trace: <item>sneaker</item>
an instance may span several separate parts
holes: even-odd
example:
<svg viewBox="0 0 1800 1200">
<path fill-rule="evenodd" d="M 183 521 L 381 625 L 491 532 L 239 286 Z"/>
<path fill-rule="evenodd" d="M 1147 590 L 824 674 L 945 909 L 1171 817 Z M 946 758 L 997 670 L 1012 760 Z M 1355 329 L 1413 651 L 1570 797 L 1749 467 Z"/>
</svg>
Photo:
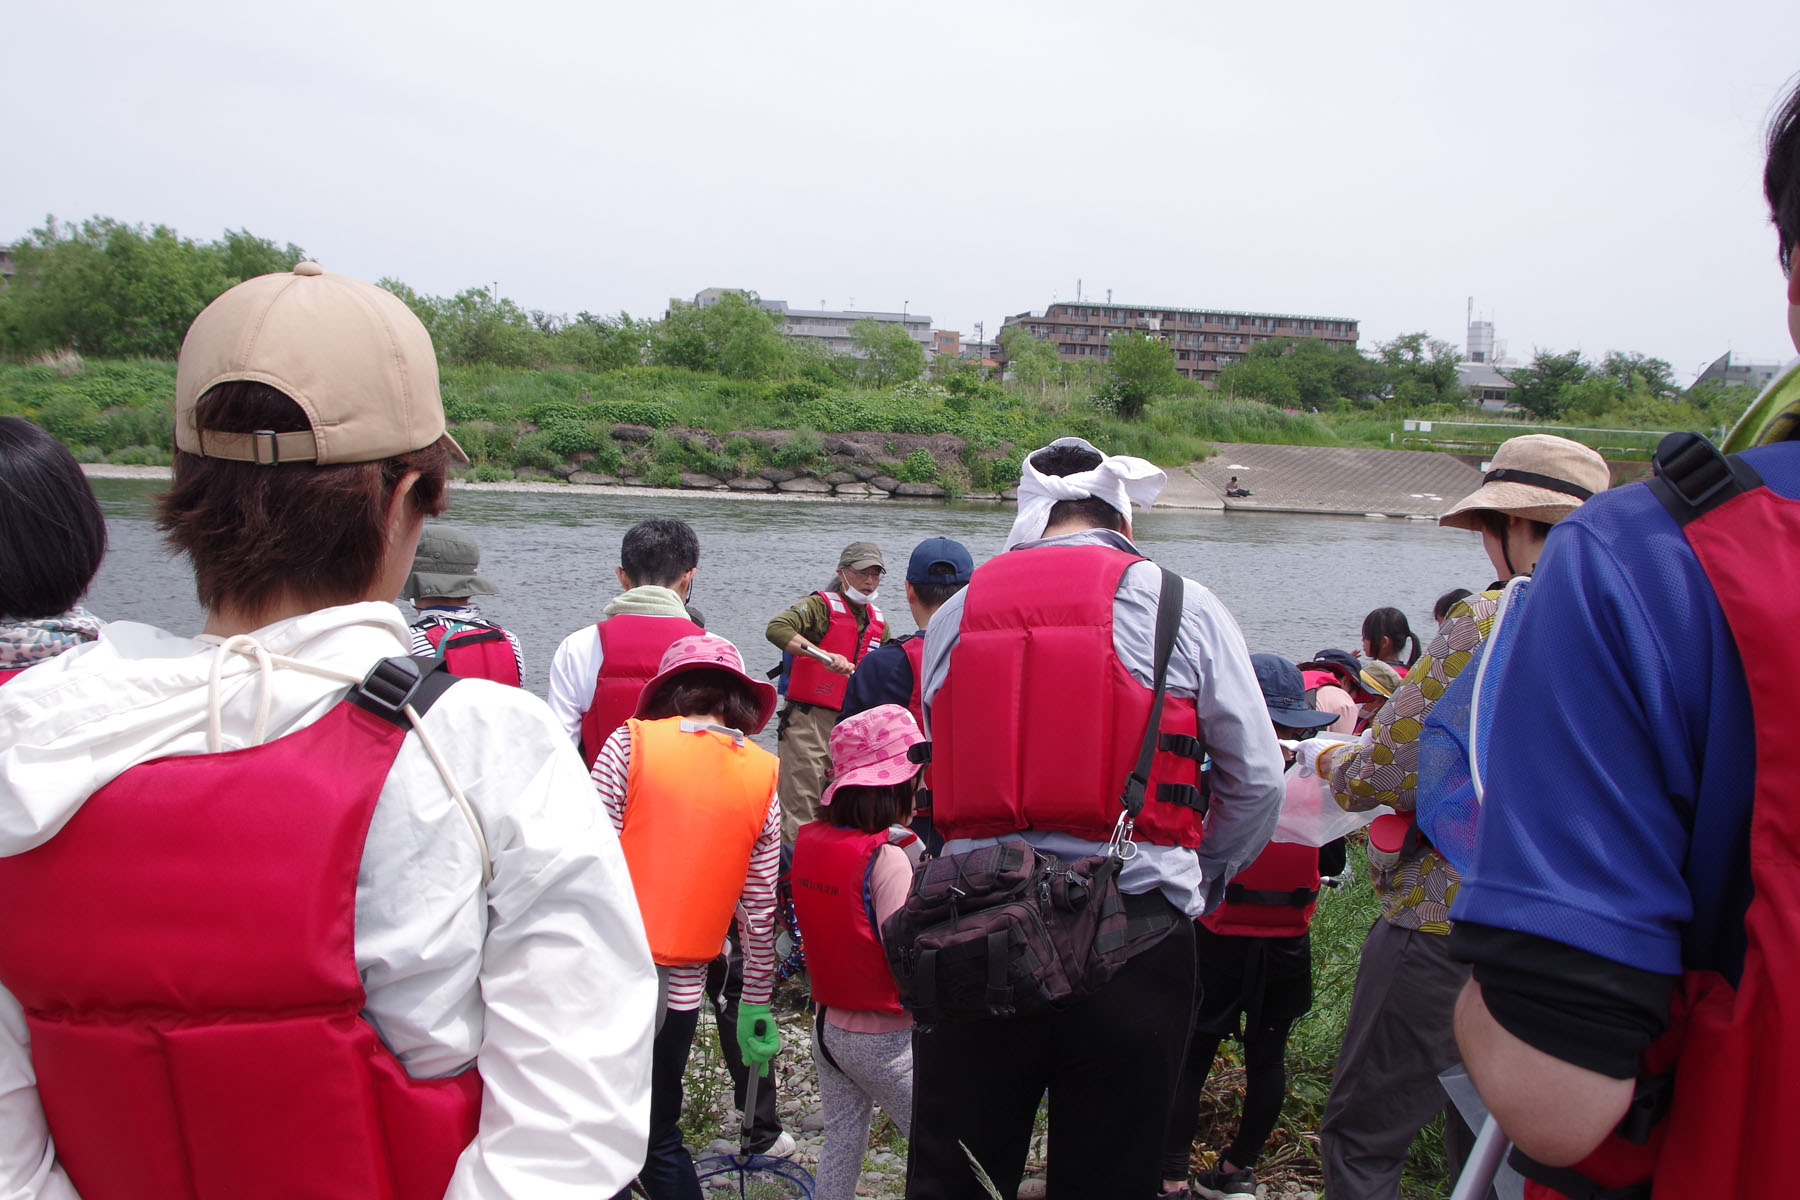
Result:
<svg viewBox="0 0 1800 1200">
<path fill-rule="evenodd" d="M 785 1159 L 790 1157 L 797 1151 L 797 1143 L 793 1136 L 784 1130 L 768 1146 L 756 1149 L 754 1153 L 765 1156 Z"/>
<path fill-rule="evenodd" d="M 1255 1200 L 1257 1185 L 1254 1170 L 1248 1168 L 1228 1173 L 1216 1167 L 1199 1172 L 1196 1177 L 1193 1190 L 1200 1196 L 1213 1200 Z"/>
</svg>

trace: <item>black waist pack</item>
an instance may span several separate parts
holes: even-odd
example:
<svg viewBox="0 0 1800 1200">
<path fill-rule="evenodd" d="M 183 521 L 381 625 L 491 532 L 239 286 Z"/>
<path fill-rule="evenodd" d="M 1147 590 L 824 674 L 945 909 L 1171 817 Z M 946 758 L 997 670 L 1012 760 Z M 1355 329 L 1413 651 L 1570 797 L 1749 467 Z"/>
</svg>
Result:
<svg viewBox="0 0 1800 1200">
<path fill-rule="evenodd" d="M 1049 1012 L 1089 996 L 1109 982 L 1143 939 L 1129 937 L 1127 913 L 1116 884 L 1121 859 L 1110 855 L 1089 856 L 1067 864 L 1020 841 L 1007 841 L 923 863 L 915 874 L 906 903 L 883 924 L 882 937 L 902 1002 L 920 1023 L 1001 1018 Z"/>
</svg>

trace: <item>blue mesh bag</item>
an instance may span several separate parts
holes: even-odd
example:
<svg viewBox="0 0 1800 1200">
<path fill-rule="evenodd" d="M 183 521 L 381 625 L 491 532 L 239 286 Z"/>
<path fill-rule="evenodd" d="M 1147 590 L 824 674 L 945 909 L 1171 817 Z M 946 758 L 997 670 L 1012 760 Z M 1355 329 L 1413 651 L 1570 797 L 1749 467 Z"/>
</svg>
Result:
<svg viewBox="0 0 1800 1200">
<path fill-rule="evenodd" d="M 1472 866 L 1481 801 L 1481 782 L 1489 756 L 1494 706 L 1502 669 L 1515 637 L 1529 582 L 1526 577 L 1517 577 L 1507 586 L 1489 633 L 1423 719 L 1419 740 L 1416 812 L 1418 826 L 1437 851 L 1457 870 L 1465 872 Z M 1471 770 L 1471 743 L 1480 771 Z"/>
</svg>

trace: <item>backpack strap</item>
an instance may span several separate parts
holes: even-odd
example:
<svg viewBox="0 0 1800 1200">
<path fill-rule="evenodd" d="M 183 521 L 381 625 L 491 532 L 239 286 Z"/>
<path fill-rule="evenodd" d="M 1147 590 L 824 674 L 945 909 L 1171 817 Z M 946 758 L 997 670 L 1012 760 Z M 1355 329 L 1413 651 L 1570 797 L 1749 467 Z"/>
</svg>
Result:
<svg viewBox="0 0 1800 1200">
<path fill-rule="evenodd" d="M 1226 889 L 1224 898 L 1227 903 L 1303 908 L 1315 901 L 1319 890 L 1299 887 L 1288 890 L 1273 890 L 1251 889 L 1236 883 L 1229 883 Z"/>
<path fill-rule="evenodd" d="M 412 725 L 404 710 L 410 705 L 422 717 L 459 678 L 448 672 L 441 656 L 433 659 L 421 659 L 408 656 L 396 656 L 380 660 L 372 667 L 363 680 L 352 688 L 347 698 L 354 704 L 405 731 L 411 731 Z"/>
<path fill-rule="evenodd" d="M 1660 441 L 1653 458 L 1654 475 L 1645 482 L 1677 523 L 1683 526 L 1713 510 L 1736 496 L 1761 486 L 1763 482 L 1758 472 L 1735 454 L 1727 456 L 1700 434 L 1692 432 L 1669 433 Z"/>
<path fill-rule="evenodd" d="M 1182 614 L 1184 582 L 1181 576 L 1160 566 L 1161 580 L 1156 622 L 1153 673 L 1153 698 L 1137 762 L 1127 778 L 1120 800 L 1127 822 L 1133 821 L 1143 808 L 1153 758 L 1160 741 L 1160 724 L 1165 698 L 1167 669 Z"/>
</svg>

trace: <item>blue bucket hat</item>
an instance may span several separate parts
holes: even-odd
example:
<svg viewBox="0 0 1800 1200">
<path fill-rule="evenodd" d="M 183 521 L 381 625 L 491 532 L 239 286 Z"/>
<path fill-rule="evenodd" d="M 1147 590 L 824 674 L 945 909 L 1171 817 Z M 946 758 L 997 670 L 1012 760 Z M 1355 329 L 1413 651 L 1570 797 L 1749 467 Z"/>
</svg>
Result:
<svg viewBox="0 0 1800 1200">
<path fill-rule="evenodd" d="M 1337 720 L 1337 714 L 1319 711 L 1310 707 L 1305 700 L 1305 684 L 1299 668 L 1280 656 L 1267 653 L 1257 653 L 1250 656 L 1257 680 L 1272 720 L 1281 725 L 1297 729 L 1319 729 Z"/>
</svg>

